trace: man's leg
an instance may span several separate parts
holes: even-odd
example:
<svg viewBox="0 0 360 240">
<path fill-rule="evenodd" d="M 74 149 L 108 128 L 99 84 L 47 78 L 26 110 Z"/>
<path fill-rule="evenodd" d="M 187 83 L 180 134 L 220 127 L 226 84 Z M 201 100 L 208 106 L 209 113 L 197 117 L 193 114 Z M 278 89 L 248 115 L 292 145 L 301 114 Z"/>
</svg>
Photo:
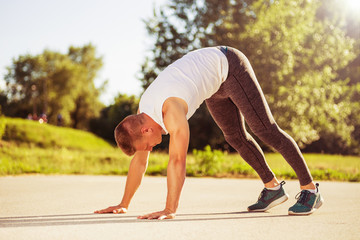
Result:
<svg viewBox="0 0 360 240">
<path fill-rule="evenodd" d="M 253 70 L 248 60 L 240 51 L 230 48 L 227 54 L 227 57 L 229 61 L 229 74 L 228 78 L 224 84 L 224 90 L 228 95 L 232 101 L 241 112 L 252 131 L 263 141 L 278 151 L 285 159 L 295 171 L 299 179 L 301 185 L 304 186 L 312 183 L 312 178 L 304 159 L 296 143 L 291 137 L 278 127 L 271 113 L 268 105 L 265 99 L 264 95 L 256 78 Z"/>
<path fill-rule="evenodd" d="M 300 195 L 296 204 L 289 208 L 289 214 L 303 215 L 307 215 L 312 213 L 322 205 L 324 201 L 318 189 L 318 184 L 315 185 L 312 180 L 312 177 L 303 157 L 296 143 L 291 137 L 278 127 L 271 113 L 262 91 L 249 62 L 245 56 L 239 51 L 230 47 L 226 53 L 229 64 L 229 72 L 228 77 L 220 89 L 223 95 L 228 96 L 244 116 L 245 119 L 251 129 L 260 139 L 280 152 L 296 173 L 299 179 L 302 190 Z M 260 211 L 269 209 L 276 201 L 271 200 L 280 194 L 284 194 L 282 186 L 282 182 L 278 190 L 264 188 L 259 198 L 258 202 L 247 208 L 251 211 Z M 277 200 L 278 202 L 287 196 L 283 195 L 283 196 Z"/>
<path fill-rule="evenodd" d="M 223 132 L 225 139 L 242 157 L 258 174 L 264 183 L 264 184 L 269 182 L 274 179 L 274 175 L 267 164 L 263 153 L 260 147 L 257 143 L 246 130 L 245 127 L 244 117 L 243 117 L 234 103 L 228 98 L 220 98 L 215 95 L 206 101 L 207 106 L 214 120 Z"/>
<path fill-rule="evenodd" d="M 265 211 L 278 205 L 284 202 L 288 199 L 288 195 L 283 188 L 284 182 L 279 183 L 270 169 L 265 160 L 264 154 L 259 146 L 256 142 L 246 130 L 244 118 L 239 111 L 235 104 L 228 98 L 215 98 L 222 93 L 219 93 L 207 100 L 206 103 L 211 114 L 216 122 L 223 132 L 226 140 L 231 146 L 235 148 L 247 163 L 249 163 L 259 175 L 266 186 L 261 193 L 256 203 L 248 207 L 248 211 Z M 269 183 L 272 187 L 276 186 L 276 189 L 268 189 Z"/>
</svg>

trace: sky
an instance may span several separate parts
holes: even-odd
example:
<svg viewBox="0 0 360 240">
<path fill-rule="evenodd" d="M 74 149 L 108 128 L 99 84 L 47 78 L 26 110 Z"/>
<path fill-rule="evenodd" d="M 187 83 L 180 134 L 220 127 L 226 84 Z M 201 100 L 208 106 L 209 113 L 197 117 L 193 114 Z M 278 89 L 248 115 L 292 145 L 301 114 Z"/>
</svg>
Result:
<svg viewBox="0 0 360 240">
<path fill-rule="evenodd" d="M 108 80 L 108 84 L 106 90 L 100 99 L 104 104 L 108 105 L 112 103 L 115 96 L 121 93 L 139 95 L 142 91 L 140 82 L 135 75 L 139 72 L 146 52 L 150 50 L 152 42 L 147 34 L 143 20 L 152 16 L 154 7 L 158 7 L 166 3 L 167 0 L 53 0 L 0 0 L 0 88 L 4 87 L 4 76 L 6 72 L 6 66 L 10 66 L 13 58 L 26 54 L 39 55 L 46 49 L 66 54 L 69 46 L 81 46 L 90 43 L 96 47 L 98 56 L 102 56 L 104 64 L 95 83 L 99 87 L 103 81 Z"/>
</svg>

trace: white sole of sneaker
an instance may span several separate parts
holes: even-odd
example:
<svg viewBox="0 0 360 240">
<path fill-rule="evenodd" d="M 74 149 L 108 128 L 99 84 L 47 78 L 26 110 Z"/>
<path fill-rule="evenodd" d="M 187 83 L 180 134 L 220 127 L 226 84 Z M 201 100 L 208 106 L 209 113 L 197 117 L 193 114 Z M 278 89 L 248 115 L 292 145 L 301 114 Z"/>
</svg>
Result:
<svg viewBox="0 0 360 240">
<path fill-rule="evenodd" d="M 309 215 L 316 211 L 317 209 L 321 207 L 324 202 L 324 198 L 323 200 L 322 196 L 320 196 L 320 200 L 319 201 L 314 207 L 311 211 L 307 212 L 302 212 L 302 213 L 290 211 L 288 211 L 289 216 L 290 215 Z"/>
<path fill-rule="evenodd" d="M 248 209 L 248 211 L 253 212 L 263 212 L 268 210 L 278 205 L 283 203 L 288 200 L 289 196 L 286 192 L 285 195 L 276 200 L 269 204 L 266 208 L 253 210 Z"/>
</svg>

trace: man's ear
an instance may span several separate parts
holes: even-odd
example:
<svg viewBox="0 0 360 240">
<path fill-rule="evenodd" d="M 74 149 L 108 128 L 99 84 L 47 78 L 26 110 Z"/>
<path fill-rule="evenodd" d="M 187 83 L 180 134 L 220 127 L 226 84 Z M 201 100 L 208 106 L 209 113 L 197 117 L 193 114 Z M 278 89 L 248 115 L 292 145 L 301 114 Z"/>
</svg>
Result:
<svg viewBox="0 0 360 240">
<path fill-rule="evenodd" d="M 143 134 L 148 133 L 152 133 L 153 132 L 153 128 L 149 127 L 142 127 L 141 130 L 142 135 Z"/>
</svg>

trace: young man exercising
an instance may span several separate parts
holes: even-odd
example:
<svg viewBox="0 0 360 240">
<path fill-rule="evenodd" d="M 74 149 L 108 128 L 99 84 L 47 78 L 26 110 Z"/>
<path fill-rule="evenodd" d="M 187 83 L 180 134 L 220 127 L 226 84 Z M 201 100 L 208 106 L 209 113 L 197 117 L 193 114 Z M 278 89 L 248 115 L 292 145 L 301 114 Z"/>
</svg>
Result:
<svg viewBox="0 0 360 240">
<path fill-rule="evenodd" d="M 259 175 L 265 186 L 256 203 L 248 207 L 248 211 L 265 211 L 288 200 L 288 196 L 283 187 L 284 181 L 279 182 L 267 164 L 263 153 L 258 144 L 245 129 L 245 120 L 255 135 L 279 152 L 286 160 L 294 170 L 299 178 L 301 191 L 298 201 L 287 211 L 292 215 L 307 215 L 312 213 L 322 205 L 323 201 L 318 189 L 318 184 L 315 185 L 304 159 L 295 141 L 276 124 L 253 70 L 246 56 L 236 49 L 228 47 L 210 47 L 190 52 L 167 67 L 145 91 L 140 100 L 138 114 L 126 117 L 115 129 L 115 138 L 119 147 L 129 156 L 135 154 L 130 164 L 123 199 L 119 205 L 96 211 L 94 213 L 126 213 L 131 200 L 139 186 L 146 170 L 150 151 L 162 141 L 162 134 L 170 134 L 169 153 L 169 161 L 167 169 L 167 198 L 164 210 L 140 216 L 141 219 L 157 219 L 174 218 L 177 208 L 186 173 L 186 158 L 189 141 L 189 129 L 188 120 L 204 100 L 213 118 L 222 131 L 226 140 Z"/>
</svg>

